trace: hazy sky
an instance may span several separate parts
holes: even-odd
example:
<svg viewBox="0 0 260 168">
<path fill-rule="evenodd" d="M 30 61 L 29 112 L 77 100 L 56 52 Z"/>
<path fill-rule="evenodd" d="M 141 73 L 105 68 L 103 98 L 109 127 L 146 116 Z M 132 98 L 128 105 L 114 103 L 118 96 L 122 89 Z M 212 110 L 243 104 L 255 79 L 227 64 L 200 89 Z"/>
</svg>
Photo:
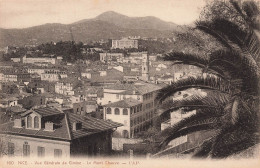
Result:
<svg viewBox="0 0 260 168">
<path fill-rule="evenodd" d="M 75 22 L 82 19 L 92 18 L 106 11 L 114 11 L 129 16 L 154 16 L 166 21 L 170 21 L 179 24 L 189 24 L 198 18 L 200 10 L 205 4 L 205 0 L 0 0 L 0 27 L 5 28 L 21 28 L 33 26 L 48 23 L 62 23 L 67 24 Z"/>
</svg>

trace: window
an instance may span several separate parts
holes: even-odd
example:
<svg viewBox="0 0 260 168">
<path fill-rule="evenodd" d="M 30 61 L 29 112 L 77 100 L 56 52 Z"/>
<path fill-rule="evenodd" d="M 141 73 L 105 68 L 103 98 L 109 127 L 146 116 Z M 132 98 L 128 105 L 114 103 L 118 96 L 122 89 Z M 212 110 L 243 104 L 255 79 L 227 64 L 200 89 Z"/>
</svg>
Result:
<svg viewBox="0 0 260 168">
<path fill-rule="evenodd" d="M 30 145 L 26 144 L 24 144 L 23 147 L 23 156 L 30 156 Z"/>
<path fill-rule="evenodd" d="M 81 111 L 83 111 L 83 107 L 81 107 Z"/>
<path fill-rule="evenodd" d="M 116 98 L 119 99 L 119 94 L 116 94 Z"/>
<path fill-rule="evenodd" d="M 107 114 L 111 114 L 111 108 L 107 108 Z"/>
<path fill-rule="evenodd" d="M 62 155 L 62 150 L 60 149 L 54 149 L 54 157 L 61 157 Z"/>
<path fill-rule="evenodd" d="M 29 116 L 27 118 L 27 128 L 31 128 L 32 126 L 32 118 L 33 117 Z"/>
<path fill-rule="evenodd" d="M 8 154 L 9 156 L 13 156 L 14 154 L 14 143 L 8 142 Z"/>
<path fill-rule="evenodd" d="M 120 112 L 118 108 L 114 108 L 116 109 L 114 111 L 115 115 L 120 115 Z"/>
<path fill-rule="evenodd" d="M 125 138 L 129 138 L 129 132 L 127 130 L 123 130 L 123 137 Z"/>
<path fill-rule="evenodd" d="M 44 157 L 45 155 L 45 148 L 43 147 L 38 146 L 37 151 L 38 149 L 38 157 Z"/>
<path fill-rule="evenodd" d="M 128 110 L 127 109 L 123 109 L 123 115 L 128 115 Z"/>
<path fill-rule="evenodd" d="M 39 118 L 40 117 L 36 116 L 34 118 L 34 128 L 39 128 Z"/>
</svg>

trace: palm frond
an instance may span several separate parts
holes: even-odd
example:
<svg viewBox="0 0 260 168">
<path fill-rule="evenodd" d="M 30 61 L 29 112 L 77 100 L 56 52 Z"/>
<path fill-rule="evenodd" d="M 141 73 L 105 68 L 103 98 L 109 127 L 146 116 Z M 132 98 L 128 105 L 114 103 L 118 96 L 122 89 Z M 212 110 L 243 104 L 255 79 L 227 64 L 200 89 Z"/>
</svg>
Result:
<svg viewBox="0 0 260 168">
<path fill-rule="evenodd" d="M 217 32 L 219 31 L 215 30 L 214 26 L 211 22 L 205 21 L 197 21 L 196 24 L 196 28 L 214 37 L 215 37 L 215 39 L 219 41 L 224 47 L 231 49 L 232 47 L 228 42 L 226 38 L 225 39 L 225 34 L 221 33 L 223 32 Z"/>
<path fill-rule="evenodd" d="M 199 67 L 200 66 L 203 67 L 203 65 L 207 65 L 208 64 L 208 60 L 207 57 L 200 55 L 193 54 L 189 54 L 181 52 L 172 52 L 167 54 L 162 58 L 166 61 L 180 61 L 184 64 L 197 63 Z"/>
<path fill-rule="evenodd" d="M 189 126 L 190 127 L 186 127 L 177 131 L 173 134 L 172 134 L 165 139 L 163 141 L 159 146 L 161 147 L 159 148 L 163 148 L 171 141 L 182 136 L 188 135 L 189 133 L 193 133 L 198 131 L 207 130 L 217 129 L 216 126 L 217 124 L 221 124 L 220 123 L 212 120 L 212 122 L 208 123 L 201 124 Z"/>
<path fill-rule="evenodd" d="M 212 147 L 212 151 L 210 153 L 211 157 L 219 158 L 223 158 L 228 156 L 231 154 L 241 151 L 258 143 L 259 139 L 259 135 L 255 134 L 255 130 L 247 129 L 245 129 L 243 125 L 236 124 L 231 127 L 228 127 L 222 130 L 217 136 L 215 142 Z"/>
<path fill-rule="evenodd" d="M 245 12 L 249 19 L 250 17 L 251 19 L 260 14 L 260 12 L 255 2 L 251 1 L 247 1 L 243 3 L 242 8 Z"/>
<path fill-rule="evenodd" d="M 230 94 L 235 88 L 235 86 L 231 86 L 230 82 L 223 80 L 220 78 L 208 76 L 204 77 L 201 76 L 197 77 L 187 77 L 189 78 L 179 80 L 173 83 L 172 84 L 172 85 L 166 87 L 160 90 L 160 91 L 157 95 L 157 99 L 160 103 L 168 97 L 171 96 L 175 93 L 179 91 L 180 91 L 192 88 L 197 88 L 209 90 L 214 90 L 228 94 Z"/>
<path fill-rule="evenodd" d="M 230 2 L 233 7 L 237 12 L 238 13 L 239 13 L 242 18 L 246 21 L 247 19 L 240 6 L 238 2 L 239 1 L 231 0 L 230 1 Z"/>
<path fill-rule="evenodd" d="M 249 53 L 250 54 L 246 57 L 252 57 L 257 63 L 259 56 L 260 44 L 259 40 L 254 32 L 255 31 L 246 31 L 241 28 L 237 25 L 226 19 L 221 18 L 217 18 L 210 22 L 197 22 L 197 28 L 211 35 L 216 38 L 226 47 L 230 49 L 235 50 L 241 51 Z M 219 36 L 221 36 L 221 40 L 220 41 Z"/>
<path fill-rule="evenodd" d="M 169 112 L 182 108 L 189 110 L 192 110 L 206 108 L 224 109 L 224 108 L 228 101 L 229 103 L 229 95 L 218 93 L 214 93 L 214 95 L 204 97 L 200 95 L 194 95 L 188 98 L 187 98 L 176 100 L 173 101 L 172 99 L 165 101 L 160 105 L 161 107 L 161 111 L 164 113 L 161 113 L 161 115 L 165 113 Z"/>
<path fill-rule="evenodd" d="M 259 68 L 256 63 L 252 58 L 252 57 L 244 55 L 243 53 L 239 53 L 235 51 L 229 50 L 219 50 L 212 53 L 211 52 L 209 66 L 213 67 L 217 65 L 221 64 L 221 68 L 223 68 L 223 71 L 227 72 L 233 79 L 236 78 L 241 78 L 243 81 L 243 85 L 244 89 L 250 90 L 250 89 L 254 92 L 255 92 L 257 80 L 259 78 L 259 74 L 260 74 Z"/>
<path fill-rule="evenodd" d="M 216 134 L 215 136 L 209 138 L 205 140 L 204 141 L 201 145 L 200 144 L 194 152 L 192 156 L 194 158 L 204 158 L 208 157 L 208 156 L 211 151 L 213 144 L 216 138 Z"/>
</svg>

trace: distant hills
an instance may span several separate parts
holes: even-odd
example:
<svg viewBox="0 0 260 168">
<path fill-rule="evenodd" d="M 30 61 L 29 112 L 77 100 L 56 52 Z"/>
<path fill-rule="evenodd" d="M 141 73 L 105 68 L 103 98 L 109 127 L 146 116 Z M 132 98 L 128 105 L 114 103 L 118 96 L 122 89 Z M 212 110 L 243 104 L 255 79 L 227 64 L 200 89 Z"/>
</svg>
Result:
<svg viewBox="0 0 260 168">
<path fill-rule="evenodd" d="M 173 37 L 173 34 L 177 32 L 183 31 L 182 25 L 181 27 L 171 22 L 166 22 L 155 17 L 150 16 L 144 17 L 130 17 L 111 11 L 101 14 L 93 19 L 86 19 L 70 24 L 49 23 L 47 24 L 32 27 L 20 29 L 6 29 L 0 28 L 0 47 L 11 45 L 17 45 L 19 46 L 27 44 L 39 44 L 48 42 L 52 41 L 54 42 L 61 41 L 65 41 L 72 40 L 71 31 L 75 41 L 80 41 L 84 42 L 89 41 L 94 41 L 102 39 L 112 39 L 130 36 L 153 37 L 161 38 L 162 37 Z"/>
</svg>

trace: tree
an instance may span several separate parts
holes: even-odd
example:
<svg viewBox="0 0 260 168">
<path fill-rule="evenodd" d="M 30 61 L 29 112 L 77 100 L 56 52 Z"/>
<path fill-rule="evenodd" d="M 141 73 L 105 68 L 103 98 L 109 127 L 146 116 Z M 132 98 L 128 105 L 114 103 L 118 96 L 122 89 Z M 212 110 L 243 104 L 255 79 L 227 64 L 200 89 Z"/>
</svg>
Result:
<svg viewBox="0 0 260 168">
<path fill-rule="evenodd" d="M 206 19 L 198 21 L 196 24 L 197 29 L 213 37 L 222 45 L 221 49 L 212 50 L 206 55 L 178 52 L 172 52 L 166 55 L 164 59 L 168 61 L 172 61 L 176 64 L 186 64 L 193 65 L 203 68 L 204 75 L 197 77 L 190 77 L 186 79 L 182 79 L 161 90 L 157 98 L 164 107 L 168 107 L 164 112 L 168 112 L 174 109 L 184 108 L 189 111 L 195 109 L 197 110 L 196 114 L 182 120 L 161 133 L 162 140 L 161 147 L 163 148 L 172 140 L 179 137 L 193 132 L 205 130 L 215 130 L 216 134 L 207 140 L 198 147 L 194 153 L 193 157 L 201 157 L 224 158 L 242 151 L 259 143 L 259 94 L 260 88 L 259 81 L 260 73 L 259 69 L 260 45 L 260 41 L 257 35 L 259 28 L 256 23 L 259 12 L 257 5 L 254 1 L 246 1 L 240 4 L 236 1 L 231 0 L 224 5 L 213 10 L 206 5 L 207 10 L 216 15 L 210 15 Z M 190 99 L 181 100 L 177 102 L 167 101 L 168 98 L 176 92 L 185 90 L 192 88 L 200 88 L 210 92 L 206 99 L 198 96 L 194 96 Z M 218 18 L 217 13 L 223 12 L 223 6 L 232 14 L 231 11 L 235 11 L 237 21 L 219 16 Z"/>
</svg>

